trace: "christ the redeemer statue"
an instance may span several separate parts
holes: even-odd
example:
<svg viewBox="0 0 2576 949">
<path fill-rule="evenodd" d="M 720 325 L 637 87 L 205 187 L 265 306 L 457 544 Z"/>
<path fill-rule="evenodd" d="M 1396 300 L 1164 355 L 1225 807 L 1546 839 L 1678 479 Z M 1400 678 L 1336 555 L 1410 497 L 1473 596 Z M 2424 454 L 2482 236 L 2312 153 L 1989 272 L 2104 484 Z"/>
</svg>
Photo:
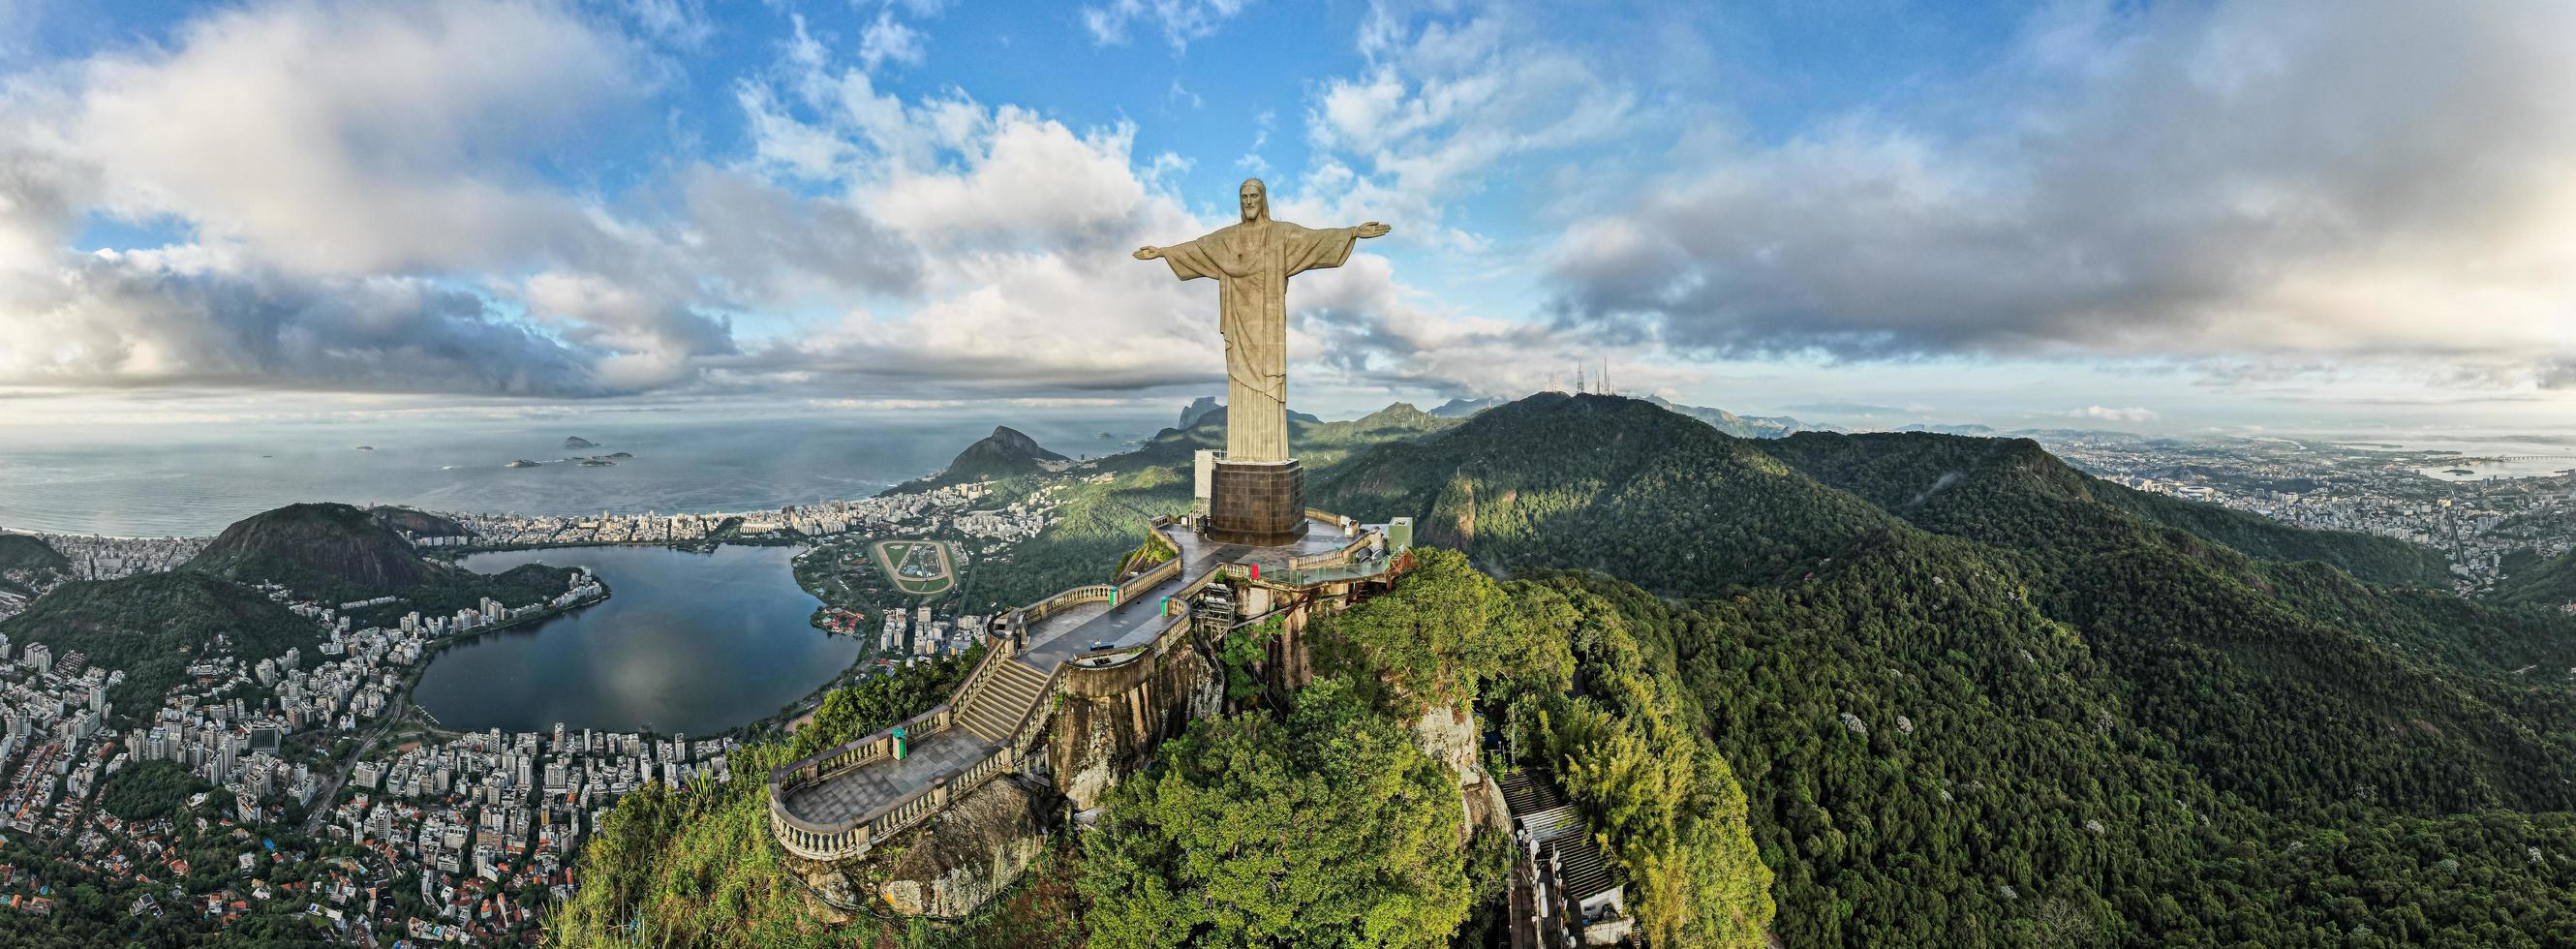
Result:
<svg viewBox="0 0 2576 949">
<path fill-rule="evenodd" d="M 1312 229 L 1271 219 L 1263 181 L 1250 178 L 1239 189 L 1241 222 L 1186 243 L 1167 247 L 1145 246 L 1134 253 L 1137 260 L 1163 259 L 1179 279 L 1217 278 L 1221 288 L 1221 331 L 1225 341 L 1228 373 L 1227 462 L 1276 462 L 1289 460 L 1285 408 L 1285 291 L 1288 277 L 1312 269 L 1337 267 L 1344 263 L 1358 239 L 1382 236 L 1391 228 L 1374 221 L 1350 228 Z"/>
</svg>

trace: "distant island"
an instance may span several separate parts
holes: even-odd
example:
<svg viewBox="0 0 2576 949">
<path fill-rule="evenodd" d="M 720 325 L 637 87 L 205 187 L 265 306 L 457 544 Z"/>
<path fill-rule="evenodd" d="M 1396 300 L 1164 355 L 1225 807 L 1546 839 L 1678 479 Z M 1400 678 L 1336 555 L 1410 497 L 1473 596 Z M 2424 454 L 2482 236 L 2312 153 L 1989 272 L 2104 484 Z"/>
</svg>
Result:
<svg viewBox="0 0 2576 949">
<path fill-rule="evenodd" d="M 611 454 L 596 456 L 575 456 L 558 459 L 554 463 L 567 463 L 585 467 L 606 467 L 613 466 L 619 461 L 633 458 L 633 454 L 626 452 L 616 452 Z M 507 468 L 529 468 L 538 467 L 549 463 L 524 458 L 511 461 L 503 467 Z"/>
<path fill-rule="evenodd" d="M 597 447 L 598 443 L 590 441 L 578 436 L 573 436 L 565 438 L 562 444 L 563 449 L 579 449 Z"/>
<path fill-rule="evenodd" d="M 360 445 L 362 446 L 357 446 L 355 450 L 362 451 L 373 451 L 376 449 L 371 445 Z"/>
</svg>

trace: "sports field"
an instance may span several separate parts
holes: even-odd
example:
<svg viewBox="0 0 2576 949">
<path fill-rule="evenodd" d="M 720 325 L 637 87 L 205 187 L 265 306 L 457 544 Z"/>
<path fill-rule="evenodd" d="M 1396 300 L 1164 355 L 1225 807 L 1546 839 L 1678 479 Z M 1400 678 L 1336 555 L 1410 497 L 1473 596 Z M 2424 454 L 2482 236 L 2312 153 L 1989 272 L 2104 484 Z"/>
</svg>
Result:
<svg viewBox="0 0 2576 949">
<path fill-rule="evenodd" d="M 946 543 L 922 540 L 889 540 L 871 544 L 871 557 L 899 591 L 916 596 L 932 596 L 948 592 L 955 584 L 954 561 Z"/>
</svg>

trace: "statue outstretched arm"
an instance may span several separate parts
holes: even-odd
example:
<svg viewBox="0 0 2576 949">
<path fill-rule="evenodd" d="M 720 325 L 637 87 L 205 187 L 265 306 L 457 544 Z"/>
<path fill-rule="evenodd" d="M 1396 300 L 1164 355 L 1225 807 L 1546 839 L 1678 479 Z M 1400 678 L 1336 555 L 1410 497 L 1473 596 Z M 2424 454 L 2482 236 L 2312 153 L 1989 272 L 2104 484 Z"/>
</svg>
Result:
<svg viewBox="0 0 2576 949">
<path fill-rule="evenodd" d="M 1367 239 L 1383 236 L 1391 232 L 1391 226 L 1375 221 L 1368 221 L 1352 229 L 1359 238 Z"/>
</svg>

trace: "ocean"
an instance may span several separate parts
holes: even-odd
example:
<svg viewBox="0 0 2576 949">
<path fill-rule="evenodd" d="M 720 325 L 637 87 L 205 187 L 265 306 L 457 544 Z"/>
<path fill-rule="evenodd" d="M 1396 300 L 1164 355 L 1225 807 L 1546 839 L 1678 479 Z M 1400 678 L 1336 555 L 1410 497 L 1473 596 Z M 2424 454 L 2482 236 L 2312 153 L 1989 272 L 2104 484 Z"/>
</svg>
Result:
<svg viewBox="0 0 2576 949">
<path fill-rule="evenodd" d="M 0 528 L 116 536 L 210 535 L 244 516 L 291 503 L 317 501 L 409 505 L 431 510 L 529 513 L 744 511 L 866 495 L 937 470 L 964 447 L 1004 423 L 1071 457 L 1115 452 L 1173 422 L 1178 406 L 1147 403 L 1128 411 L 1068 412 L 1005 418 L 990 413 L 882 412 L 739 419 L 703 413 L 600 412 L 540 420 L 80 427 L 35 425 L 0 427 Z M 559 458 L 631 453 L 611 467 L 582 467 Z M 595 448 L 565 449 L 568 435 L 598 443 Z M 506 468 L 516 458 L 545 462 L 534 468 Z"/>
</svg>

